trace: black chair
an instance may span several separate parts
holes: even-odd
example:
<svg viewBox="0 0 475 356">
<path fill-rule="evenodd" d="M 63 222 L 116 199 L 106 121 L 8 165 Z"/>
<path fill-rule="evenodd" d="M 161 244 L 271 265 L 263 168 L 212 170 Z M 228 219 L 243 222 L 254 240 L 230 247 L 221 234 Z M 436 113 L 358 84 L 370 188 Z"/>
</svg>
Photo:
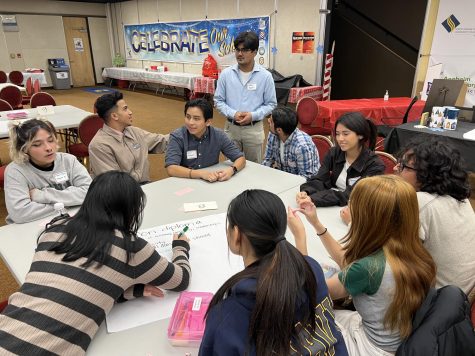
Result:
<svg viewBox="0 0 475 356">
<path fill-rule="evenodd" d="M 393 123 L 389 124 L 389 120 L 393 121 L 393 120 L 398 119 L 400 118 L 382 118 L 381 121 L 385 124 L 383 125 L 378 125 L 377 128 L 378 136 L 384 138 L 388 136 L 390 131 L 396 126 L 407 123 L 408 118 L 410 111 L 415 103 L 417 102 L 418 98 L 419 97 L 415 96 L 410 103 L 402 119 L 402 122 L 399 122 L 395 124 Z"/>
</svg>

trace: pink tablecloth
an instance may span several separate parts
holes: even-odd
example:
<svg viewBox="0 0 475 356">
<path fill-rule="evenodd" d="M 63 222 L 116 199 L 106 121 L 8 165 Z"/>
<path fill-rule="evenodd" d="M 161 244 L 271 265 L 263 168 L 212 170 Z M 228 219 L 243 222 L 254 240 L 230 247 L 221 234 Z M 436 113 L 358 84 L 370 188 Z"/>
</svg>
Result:
<svg viewBox="0 0 475 356">
<path fill-rule="evenodd" d="M 396 97 L 384 102 L 383 98 L 361 99 L 340 100 L 318 101 L 318 118 L 329 119 L 332 126 L 340 116 L 348 112 L 356 111 L 361 112 L 364 116 L 372 119 L 374 123 L 378 125 L 385 124 L 401 124 L 401 121 L 412 99 L 408 97 Z M 425 101 L 418 100 L 413 106 L 408 117 L 408 121 L 415 121 L 419 119 L 425 104 Z"/>
<path fill-rule="evenodd" d="M 199 78 L 194 78 L 194 91 L 195 93 L 199 93 L 214 94 L 215 90 L 215 79 L 207 77 L 197 77 Z"/>
<path fill-rule="evenodd" d="M 321 86 L 311 86 L 307 87 L 295 87 L 290 89 L 289 97 L 288 102 L 291 103 L 296 103 L 303 97 L 310 97 L 318 101 L 322 99 L 322 95 L 323 91 Z"/>
</svg>

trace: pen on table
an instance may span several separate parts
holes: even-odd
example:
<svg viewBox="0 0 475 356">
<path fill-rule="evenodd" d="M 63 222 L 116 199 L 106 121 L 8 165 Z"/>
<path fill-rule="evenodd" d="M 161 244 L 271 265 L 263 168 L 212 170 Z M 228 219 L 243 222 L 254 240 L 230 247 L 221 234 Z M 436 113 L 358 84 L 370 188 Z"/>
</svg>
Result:
<svg viewBox="0 0 475 356">
<path fill-rule="evenodd" d="M 178 235 L 178 239 L 179 238 L 182 236 L 188 231 L 189 227 L 187 224 L 183 229 Z"/>
</svg>

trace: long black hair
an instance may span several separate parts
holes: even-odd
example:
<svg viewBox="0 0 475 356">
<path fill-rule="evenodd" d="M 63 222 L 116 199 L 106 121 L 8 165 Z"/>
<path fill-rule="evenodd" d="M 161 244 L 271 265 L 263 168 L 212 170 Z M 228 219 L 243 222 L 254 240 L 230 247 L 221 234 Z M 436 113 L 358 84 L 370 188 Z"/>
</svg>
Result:
<svg viewBox="0 0 475 356">
<path fill-rule="evenodd" d="M 64 233 L 64 238 L 57 242 L 53 243 L 49 250 L 64 255 L 63 260 L 69 262 L 86 256 L 87 260 L 82 266 L 86 267 L 96 262 L 100 265 L 104 264 L 109 255 L 111 247 L 116 237 L 116 231 L 122 233 L 124 248 L 127 252 L 127 262 L 129 262 L 131 253 L 133 249 L 133 242 L 137 237 L 137 232 L 142 220 L 142 216 L 146 198 L 139 184 L 127 173 L 116 171 L 110 171 L 97 176 L 92 182 L 82 205 L 77 214 L 72 217 L 68 217 L 48 228 L 43 232 L 54 231 L 60 231 Z"/>
<path fill-rule="evenodd" d="M 285 240 L 287 221 L 286 209 L 279 197 L 272 193 L 262 190 L 246 190 L 231 201 L 227 211 L 228 229 L 238 227 L 240 232 L 246 237 L 251 245 L 258 260 L 227 280 L 212 299 L 209 310 L 214 307 L 227 296 L 234 285 L 243 279 L 252 278 L 257 279 L 256 292 L 256 301 L 250 319 L 248 331 L 248 350 L 254 343 L 257 355 L 285 355 L 290 353 L 290 343 L 293 337 L 297 337 L 299 330 L 294 326 L 298 321 L 315 329 L 316 281 L 311 268 L 300 252 L 295 247 Z M 307 300 L 299 321 L 296 317 L 296 308 L 300 300 Z"/>
<path fill-rule="evenodd" d="M 420 191 L 432 194 L 444 195 L 448 195 L 459 201 L 467 199 L 470 195 L 470 185 L 468 179 L 468 173 L 460 153 L 457 149 L 450 145 L 447 139 L 439 137 L 432 137 L 428 138 L 425 134 L 423 138 L 415 139 L 411 141 L 399 152 L 398 156 L 403 157 L 406 162 L 413 160 L 413 165 L 416 171 L 417 182 L 420 184 Z"/>
<path fill-rule="evenodd" d="M 374 150 L 376 145 L 377 133 L 377 128 L 375 124 L 369 119 L 365 117 L 359 112 L 348 112 L 339 117 L 335 123 L 334 130 L 334 136 L 335 134 L 337 125 L 340 124 L 344 126 L 351 131 L 362 137 L 359 141 L 360 147 L 366 145 L 370 150 Z"/>
</svg>

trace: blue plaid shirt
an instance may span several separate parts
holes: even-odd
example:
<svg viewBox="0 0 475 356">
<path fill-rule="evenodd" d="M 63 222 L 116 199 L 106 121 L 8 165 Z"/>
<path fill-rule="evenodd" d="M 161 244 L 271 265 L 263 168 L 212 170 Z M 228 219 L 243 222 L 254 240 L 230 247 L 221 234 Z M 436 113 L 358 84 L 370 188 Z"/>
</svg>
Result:
<svg viewBox="0 0 475 356">
<path fill-rule="evenodd" d="M 290 135 L 284 143 L 284 160 L 281 159 L 280 150 L 280 146 L 281 142 L 278 136 L 269 131 L 266 148 L 265 157 L 262 163 L 263 165 L 276 168 L 287 172 L 305 177 L 307 179 L 317 174 L 320 167 L 318 152 L 310 136 L 296 128 L 294 132 Z"/>
</svg>

